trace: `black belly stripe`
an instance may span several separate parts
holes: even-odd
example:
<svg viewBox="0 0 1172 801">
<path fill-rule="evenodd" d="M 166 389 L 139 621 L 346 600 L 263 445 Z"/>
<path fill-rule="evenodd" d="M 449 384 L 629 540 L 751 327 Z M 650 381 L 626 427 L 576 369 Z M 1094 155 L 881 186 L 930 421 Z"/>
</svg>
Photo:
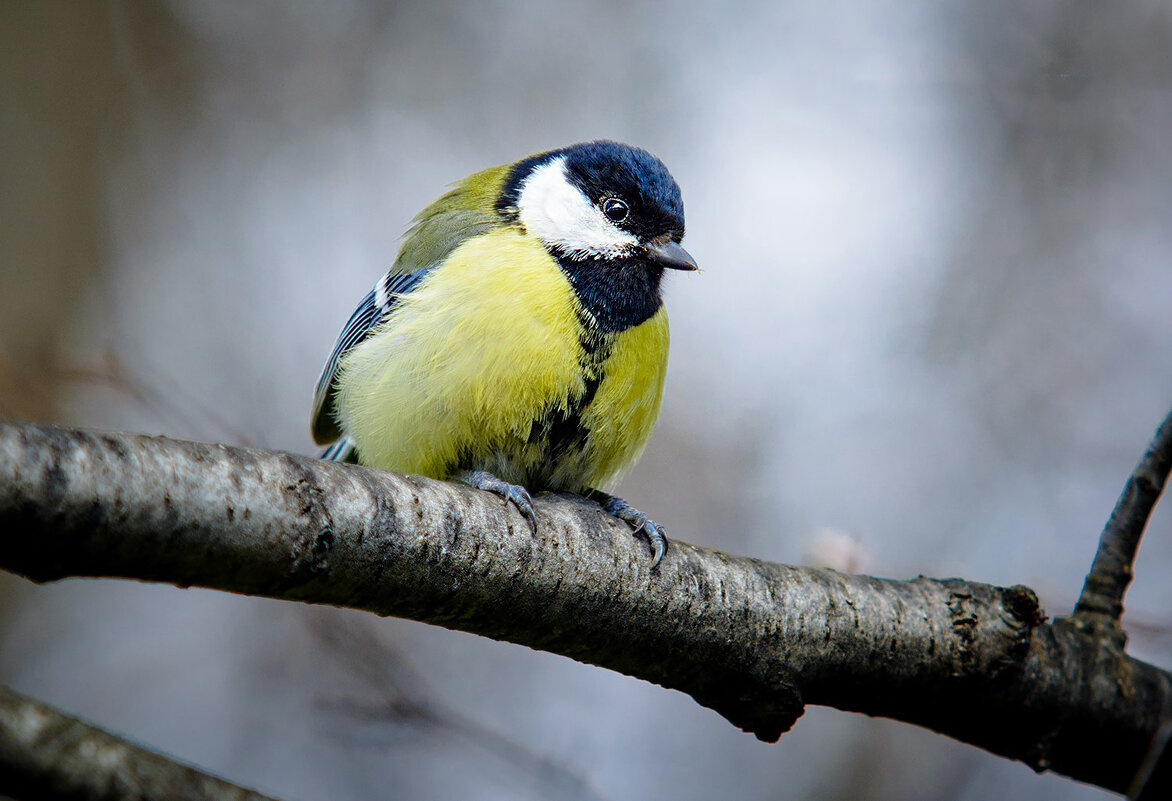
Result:
<svg viewBox="0 0 1172 801">
<path fill-rule="evenodd" d="M 559 264 L 566 275 L 581 305 L 579 317 L 582 354 L 579 361 L 585 383 L 584 391 L 580 396 L 551 407 L 532 423 L 528 439 L 529 444 L 543 444 L 546 463 L 555 464 L 560 458 L 583 448 L 591 434 L 581 418 L 592 402 L 605 375 L 605 364 L 610 355 L 615 334 L 644 322 L 657 312 L 662 303 L 659 288 L 663 269 L 642 259 L 628 258 L 576 260 L 558 254 Z"/>
<path fill-rule="evenodd" d="M 582 414 L 593 400 L 602 378 L 601 374 L 587 380 L 584 394 L 566 408 L 556 408 L 549 411 L 533 423 L 528 439 L 530 443 L 543 443 L 548 461 L 555 461 L 563 455 L 581 448 L 585 443 L 591 431 L 583 424 Z"/>
<path fill-rule="evenodd" d="M 576 398 L 568 398 L 565 404 L 552 407 L 533 423 L 528 439 L 529 443 L 544 443 L 548 460 L 554 462 L 561 456 L 583 447 L 591 431 L 583 424 L 583 412 L 590 406 L 605 375 L 605 363 L 610 354 L 613 337 L 599 332 L 584 319 L 581 341 L 583 352 L 579 360 L 585 384 L 583 393 Z"/>
<path fill-rule="evenodd" d="M 629 257 L 598 259 L 574 259 L 554 249 L 553 253 L 579 301 L 580 344 L 582 351 L 579 362 L 585 385 L 582 395 L 553 404 L 532 423 L 526 442 L 543 447 L 545 466 L 554 470 L 559 460 L 584 448 L 591 432 L 583 423 L 583 414 L 593 401 L 605 374 L 605 364 L 611 353 L 615 334 L 640 324 L 651 318 L 663 305 L 660 290 L 663 268 L 643 258 Z"/>
<path fill-rule="evenodd" d="M 537 447 L 542 456 L 527 467 L 527 477 L 512 476 L 510 480 L 519 481 L 533 490 L 540 489 L 557 471 L 558 464 L 564 457 L 572 457 L 584 448 L 591 432 L 583 421 L 584 414 L 593 401 L 605 375 L 605 363 L 611 352 L 614 336 L 600 333 L 584 315 L 581 340 L 582 352 L 578 360 L 585 384 L 580 395 L 565 397 L 561 402 L 551 404 L 532 422 L 524 444 Z M 514 452 L 520 456 L 519 444 L 498 443 L 494 445 L 476 447 L 466 444 L 457 453 L 452 470 L 475 470 L 486 469 L 486 462 L 491 462 L 490 454 L 497 449 L 502 453 Z"/>
</svg>

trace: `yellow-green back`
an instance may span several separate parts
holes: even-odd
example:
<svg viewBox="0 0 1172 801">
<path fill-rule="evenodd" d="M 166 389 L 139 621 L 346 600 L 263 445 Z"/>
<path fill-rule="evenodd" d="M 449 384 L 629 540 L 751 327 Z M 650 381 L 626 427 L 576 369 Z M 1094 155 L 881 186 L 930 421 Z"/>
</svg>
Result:
<svg viewBox="0 0 1172 801">
<path fill-rule="evenodd" d="M 510 169 L 506 166 L 497 166 L 478 172 L 459 182 L 448 192 L 427 207 L 415 217 L 398 254 L 393 271 L 397 273 L 407 273 L 437 265 L 467 239 L 486 232 L 500 221 L 494 208 Z"/>
</svg>

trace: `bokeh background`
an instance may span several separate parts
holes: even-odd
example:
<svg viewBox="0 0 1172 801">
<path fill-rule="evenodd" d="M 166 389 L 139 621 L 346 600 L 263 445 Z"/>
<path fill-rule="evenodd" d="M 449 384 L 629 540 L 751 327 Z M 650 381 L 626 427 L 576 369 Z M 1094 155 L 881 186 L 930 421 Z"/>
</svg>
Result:
<svg viewBox="0 0 1172 801">
<path fill-rule="evenodd" d="M 391 260 L 408 219 L 454 179 L 534 151 L 601 136 L 637 143 L 662 156 L 682 185 L 698 275 L 668 276 L 673 342 L 664 414 L 647 452 L 620 489 L 679 538 L 757 557 L 904 577 L 920 573 L 1036 587 L 1051 614 L 1070 611 L 1111 503 L 1172 398 L 1172 9 L 1164 0 L 1010 2 L 934 0 L 547 4 L 543 2 L 31 2 L 3 1 L 0 14 L 0 415 L 310 452 L 307 411 L 318 370 L 349 311 Z M 233 779 L 288 799 L 707 799 L 1099 799 L 1109 795 L 901 724 L 814 707 L 778 745 L 760 744 L 681 694 L 546 654 L 404 621 L 173 587 L 79 580 L 43 587 L 0 575 L 0 682 Z M 1163 509 L 1148 530 L 1125 617 L 1137 656 L 1172 665 L 1172 512 Z"/>
</svg>

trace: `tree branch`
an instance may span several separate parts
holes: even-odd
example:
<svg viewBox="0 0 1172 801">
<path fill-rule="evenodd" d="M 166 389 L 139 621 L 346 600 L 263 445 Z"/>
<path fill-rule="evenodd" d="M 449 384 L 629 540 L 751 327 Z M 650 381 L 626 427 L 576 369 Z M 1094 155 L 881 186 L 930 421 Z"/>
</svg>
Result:
<svg viewBox="0 0 1172 801">
<path fill-rule="evenodd" d="M 1133 567 L 1142 535 L 1152 511 L 1163 490 L 1172 466 L 1172 411 L 1170 411 L 1157 430 L 1148 448 L 1127 482 L 1101 535 L 1097 551 L 1072 617 L 1076 625 L 1094 634 L 1111 638 L 1120 648 L 1126 644 L 1126 635 L 1120 625 L 1124 595 L 1133 577 Z"/>
<path fill-rule="evenodd" d="M 267 797 L 204 773 L 117 737 L 4 687 L 0 687 L 0 794 L 17 799 L 69 799 L 73 801 L 273 801 Z"/>
<path fill-rule="evenodd" d="M 1129 801 L 1164 801 L 1172 796 L 1172 743 L 1172 720 L 1165 723 L 1153 738 L 1150 748 L 1128 791 Z"/>
<path fill-rule="evenodd" d="M 1119 791 L 1127 790 L 1172 699 L 1172 675 L 1122 653 L 1065 621 L 1045 622 L 1034 593 L 1025 587 L 1002 588 L 956 579 L 895 581 L 735 557 L 675 540 L 659 569 L 651 570 L 644 546 L 593 504 L 570 496 L 538 497 L 539 537 L 496 497 L 461 486 L 280 453 L 147 437 L 0 423 L 0 566 L 40 582 L 79 576 L 124 577 L 356 608 L 419 620 L 554 652 L 682 691 L 764 740 L 774 740 L 793 724 L 807 702 L 912 722 L 1026 763 Z"/>
</svg>

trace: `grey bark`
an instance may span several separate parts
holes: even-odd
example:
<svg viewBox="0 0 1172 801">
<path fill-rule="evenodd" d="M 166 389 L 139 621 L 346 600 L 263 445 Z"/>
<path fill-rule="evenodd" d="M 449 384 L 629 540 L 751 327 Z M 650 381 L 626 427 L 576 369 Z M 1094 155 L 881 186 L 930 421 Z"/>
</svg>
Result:
<svg viewBox="0 0 1172 801">
<path fill-rule="evenodd" d="M 0 566 L 41 583 L 76 576 L 122 577 L 348 607 L 419 620 L 550 651 L 680 690 L 763 740 L 776 740 L 811 703 L 911 722 L 1034 766 L 1122 792 L 1132 783 L 1163 720 L 1172 712 L 1172 674 L 1127 656 L 1115 642 L 1086 633 L 1065 619 L 1047 620 L 1028 587 L 1001 588 L 958 579 L 898 581 L 768 563 L 673 541 L 662 564 L 652 571 L 646 545 L 593 504 L 571 496 L 537 497 L 538 535 L 497 497 L 456 485 L 280 453 L 139 436 L 0 423 Z"/>
<path fill-rule="evenodd" d="M 1163 490 L 1172 467 L 1172 412 L 1168 413 L 1126 485 L 1102 533 L 1095 557 L 1072 618 L 1079 626 L 1101 636 L 1113 638 L 1121 648 L 1126 642 L 1126 635 L 1120 625 L 1124 596 L 1133 576 L 1133 568 L 1141 538 L 1151 513 Z"/>
</svg>

